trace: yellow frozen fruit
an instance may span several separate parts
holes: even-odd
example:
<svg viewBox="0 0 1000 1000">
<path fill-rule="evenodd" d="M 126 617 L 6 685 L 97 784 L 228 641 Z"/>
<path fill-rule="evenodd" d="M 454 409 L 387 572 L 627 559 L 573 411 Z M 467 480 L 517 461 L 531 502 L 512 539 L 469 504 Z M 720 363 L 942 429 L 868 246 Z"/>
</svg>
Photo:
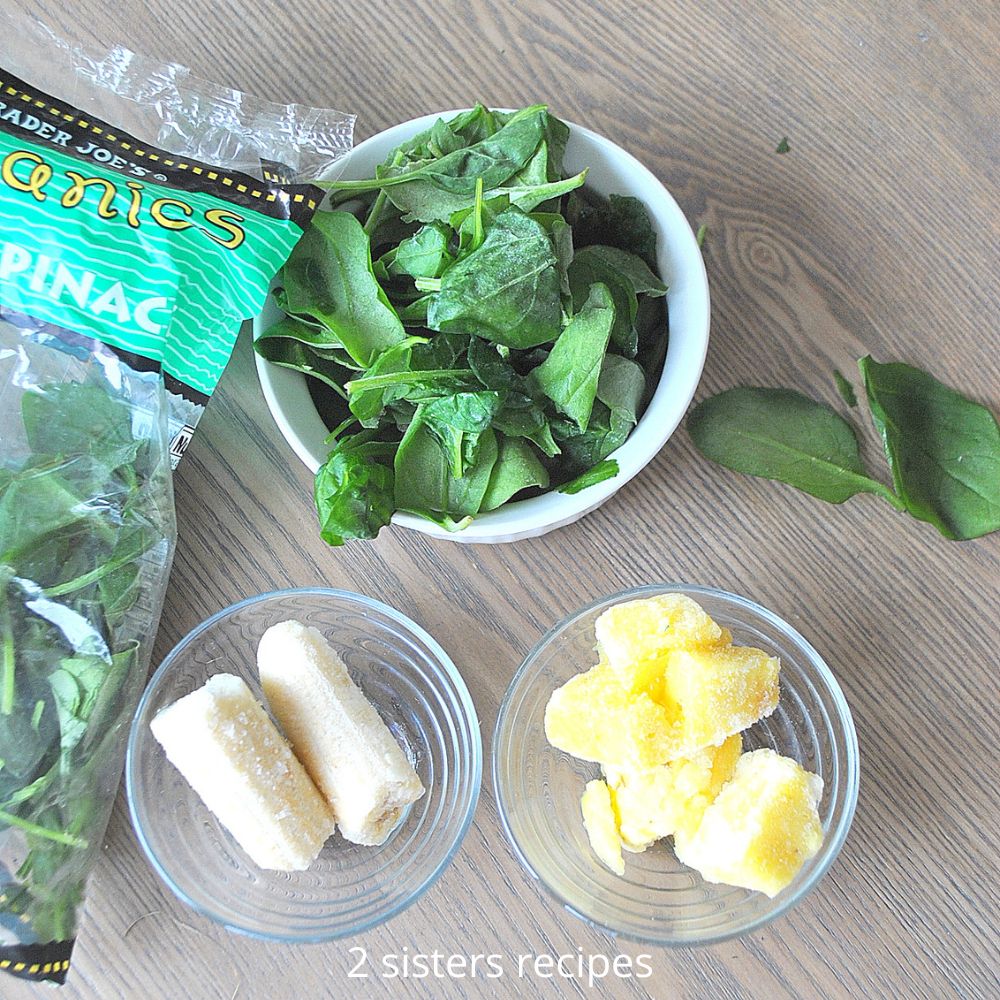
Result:
<svg viewBox="0 0 1000 1000">
<path fill-rule="evenodd" d="M 624 875 L 624 863 L 621 851 L 621 845 L 610 793 L 607 784 L 600 780 L 591 780 L 586 785 L 581 800 L 581 807 L 586 831 L 592 847 L 599 860 L 619 876 Z"/>
<path fill-rule="evenodd" d="M 709 648 L 732 641 L 729 633 L 723 629 L 693 600 L 685 595 L 674 593 L 620 603 L 604 611 L 595 622 L 595 631 L 599 646 L 622 683 L 632 691 L 646 691 L 656 697 L 655 686 L 662 673 L 663 655 L 672 650 Z"/>
<path fill-rule="evenodd" d="M 739 645 L 712 649 L 677 649 L 668 653 L 665 670 L 663 702 L 673 722 L 671 734 L 671 756 L 688 756 L 700 748 L 716 745 L 774 712 L 779 696 L 779 660 L 758 649 Z"/>
<path fill-rule="evenodd" d="M 659 839 L 673 834 L 677 829 L 693 829 L 698 825 L 705 810 L 732 775 L 742 748 L 742 737 L 738 733 L 717 746 L 698 751 L 689 758 L 679 758 L 666 764 L 645 770 L 605 768 L 623 846 L 630 851 L 642 851 Z"/>
<path fill-rule="evenodd" d="M 664 709 L 644 694 L 632 695 L 622 686 L 607 663 L 601 663 L 586 672 L 575 676 L 553 692 L 546 708 L 544 720 L 546 738 L 551 745 L 576 757 L 612 766 L 648 768 L 668 759 L 671 749 L 670 720 Z"/>
<path fill-rule="evenodd" d="M 819 850 L 824 836 L 817 808 L 822 795 L 822 780 L 816 775 L 806 771 L 796 762 L 768 748 L 741 755 L 732 778 L 705 811 L 700 824 L 690 833 L 676 832 L 674 839 L 676 856 L 685 864 L 698 870 L 707 881 L 740 886 L 774 896 L 791 883 L 803 864 Z"/>
</svg>

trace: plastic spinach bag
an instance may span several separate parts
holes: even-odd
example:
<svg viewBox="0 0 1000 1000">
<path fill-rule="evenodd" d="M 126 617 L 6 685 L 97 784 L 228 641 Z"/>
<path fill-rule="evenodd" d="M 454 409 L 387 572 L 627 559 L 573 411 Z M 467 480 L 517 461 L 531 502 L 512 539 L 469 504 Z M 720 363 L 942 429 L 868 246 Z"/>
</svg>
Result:
<svg viewBox="0 0 1000 1000">
<path fill-rule="evenodd" d="M 173 553 L 175 529 L 171 474 L 231 353 L 241 322 L 260 310 L 271 278 L 290 253 L 322 194 L 305 181 L 330 175 L 351 144 L 352 116 L 262 102 L 195 80 L 180 66 L 154 64 L 120 48 L 96 59 L 62 44 L 35 24 L 4 24 L 17 40 L 17 66 L 0 66 L 0 969 L 31 979 L 65 980 L 87 874 L 98 854 L 121 774 L 124 737 L 145 680 Z"/>
</svg>

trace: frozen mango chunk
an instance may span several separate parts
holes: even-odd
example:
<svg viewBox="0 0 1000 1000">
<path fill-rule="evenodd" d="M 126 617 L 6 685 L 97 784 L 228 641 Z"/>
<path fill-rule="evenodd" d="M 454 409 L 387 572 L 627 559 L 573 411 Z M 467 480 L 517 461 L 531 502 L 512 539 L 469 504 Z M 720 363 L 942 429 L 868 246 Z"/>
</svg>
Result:
<svg viewBox="0 0 1000 1000">
<path fill-rule="evenodd" d="M 620 603 L 604 611 L 595 622 L 595 632 L 600 648 L 623 685 L 634 691 L 645 691 L 655 696 L 655 687 L 662 674 L 664 653 L 683 648 L 709 648 L 732 641 L 728 631 L 723 629 L 693 600 L 685 595 L 674 593 Z"/>
<path fill-rule="evenodd" d="M 585 827 L 592 847 L 599 860 L 619 876 L 624 875 L 624 864 L 615 813 L 613 809 L 610 791 L 606 783 L 601 780 L 591 780 L 586 785 L 581 800 L 581 806 Z"/>
<path fill-rule="evenodd" d="M 736 733 L 719 746 L 702 749 L 688 758 L 679 758 L 666 764 L 646 770 L 606 768 L 606 774 L 617 819 L 620 838 L 624 847 L 632 852 L 641 852 L 657 840 L 672 835 L 679 829 L 692 830 L 696 828 L 707 808 L 733 773 L 742 749 L 742 737 Z"/>
<path fill-rule="evenodd" d="M 622 686 L 607 663 L 601 663 L 586 672 L 575 676 L 553 692 L 545 711 L 544 722 L 546 738 L 551 745 L 576 757 L 612 766 L 646 768 L 659 764 L 670 757 L 672 747 L 671 722 L 664 708 L 644 694 L 632 695 Z"/>
<path fill-rule="evenodd" d="M 817 808 L 822 795 L 822 779 L 804 769 L 796 762 L 768 748 L 741 755 L 732 777 L 705 811 L 700 823 L 692 832 L 677 831 L 673 840 L 678 860 L 700 872 L 707 881 L 740 886 L 774 896 L 792 882 L 804 863 L 819 850 L 824 836 Z"/>
<path fill-rule="evenodd" d="M 664 705 L 673 722 L 670 758 L 690 755 L 701 748 L 720 744 L 730 736 L 745 729 L 773 712 L 778 702 L 780 661 L 753 647 L 727 646 L 722 648 L 673 650 L 667 656 L 664 680 Z"/>
</svg>

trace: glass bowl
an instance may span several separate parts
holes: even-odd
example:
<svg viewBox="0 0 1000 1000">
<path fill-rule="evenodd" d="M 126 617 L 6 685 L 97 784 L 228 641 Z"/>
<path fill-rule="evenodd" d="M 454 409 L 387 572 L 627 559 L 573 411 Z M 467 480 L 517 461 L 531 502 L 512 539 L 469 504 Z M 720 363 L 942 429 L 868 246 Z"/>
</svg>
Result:
<svg viewBox="0 0 1000 1000">
<path fill-rule="evenodd" d="M 482 781 L 482 744 L 478 716 L 463 679 L 441 647 L 421 628 L 394 609 L 361 595 L 318 588 L 277 592 L 250 598 L 215 614 L 192 631 L 165 658 L 144 693 L 130 731 L 126 769 L 127 794 L 132 821 L 145 854 L 168 887 L 185 903 L 231 930 L 261 938 L 291 942 L 322 942 L 357 933 L 394 917 L 430 887 L 454 857 L 471 822 Z M 148 727 L 156 712 L 202 685 L 214 673 L 239 674 L 262 701 L 256 666 L 257 643 L 268 626 L 292 618 L 319 629 L 339 652 L 354 679 L 379 712 L 412 762 L 427 792 L 409 808 L 385 844 L 375 848 L 347 843 L 337 833 L 306 872 L 278 872 L 258 869 L 169 761 Z"/>
<path fill-rule="evenodd" d="M 610 933 L 645 943 L 668 946 L 688 946 L 716 942 L 757 929 L 795 905 L 820 879 L 841 849 L 851 823 L 858 794 L 859 769 L 857 737 L 848 705 L 834 676 L 813 647 L 789 625 L 752 601 L 720 590 L 682 584 L 664 584 L 625 591 L 600 600 L 575 613 L 550 630 L 531 651 L 510 684 L 499 713 L 493 748 L 493 777 L 505 832 L 525 868 L 572 914 Z M 709 883 L 676 860 L 669 841 L 661 841 L 639 854 L 624 852 L 625 876 L 619 878 L 597 860 L 588 842 L 579 802 L 586 781 L 600 776 L 599 765 L 578 760 L 551 747 L 545 739 L 543 719 L 548 698 L 554 689 L 596 662 L 594 623 L 603 611 L 618 602 L 670 592 L 687 594 L 733 634 L 735 643 L 760 647 L 781 658 L 781 695 L 776 712 L 744 732 L 744 749 L 770 747 L 823 777 L 824 789 L 819 809 L 824 831 L 823 847 L 800 871 L 792 884 L 774 898 L 750 890 Z"/>
</svg>

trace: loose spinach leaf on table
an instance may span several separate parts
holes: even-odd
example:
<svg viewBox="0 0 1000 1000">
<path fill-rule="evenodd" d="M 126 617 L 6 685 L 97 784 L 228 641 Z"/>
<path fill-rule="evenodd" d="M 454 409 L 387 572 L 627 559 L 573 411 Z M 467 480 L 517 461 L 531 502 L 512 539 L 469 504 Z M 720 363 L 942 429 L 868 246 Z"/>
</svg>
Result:
<svg viewBox="0 0 1000 1000">
<path fill-rule="evenodd" d="M 865 356 L 859 363 L 872 416 L 881 435 L 896 491 L 911 515 L 934 525 L 945 537 L 962 540 L 978 537 L 1000 529 L 1000 428 L 991 412 L 924 372 L 904 363 L 880 364 Z"/>
<path fill-rule="evenodd" d="M 828 502 L 840 504 L 858 493 L 872 493 L 882 497 L 899 509 L 903 506 L 885 485 L 866 476 L 861 462 L 855 432 L 845 420 L 828 407 L 792 390 L 740 387 L 725 391 L 698 404 L 688 417 L 687 426 L 696 447 L 706 457 L 735 471 L 784 482 Z"/>
<path fill-rule="evenodd" d="M 852 426 L 831 409 L 788 389 L 731 389 L 703 401 L 689 414 L 688 429 L 696 446 L 705 456 L 737 471 L 782 481 L 830 502 L 839 503 L 858 493 L 874 493 L 897 509 L 934 525 L 947 539 L 972 539 L 1000 529 L 1000 428 L 990 411 L 948 387 L 924 371 L 902 363 L 879 364 L 867 356 L 859 361 L 873 421 L 882 438 L 896 492 L 864 474 Z"/>
</svg>

